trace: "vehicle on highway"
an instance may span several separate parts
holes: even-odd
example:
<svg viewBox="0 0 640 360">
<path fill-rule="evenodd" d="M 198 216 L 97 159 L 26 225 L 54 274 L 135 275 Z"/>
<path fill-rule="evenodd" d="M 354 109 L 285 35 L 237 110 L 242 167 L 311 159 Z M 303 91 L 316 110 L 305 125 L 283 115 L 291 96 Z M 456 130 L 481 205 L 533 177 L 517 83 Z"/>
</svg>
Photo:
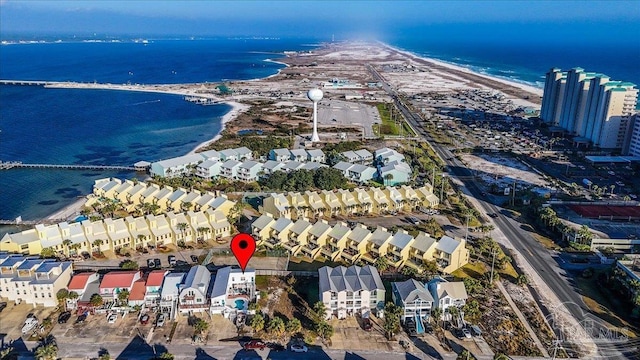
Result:
<svg viewBox="0 0 640 360">
<path fill-rule="evenodd" d="M 155 268 L 155 263 L 153 259 L 147 259 L 147 266 L 152 269 Z"/>
<path fill-rule="evenodd" d="M 268 348 L 272 350 L 273 351 L 283 351 L 287 348 L 285 346 L 278 343 L 277 343 L 270 342 L 266 344 Z"/>
<path fill-rule="evenodd" d="M 264 350 L 266 346 L 267 345 L 263 342 L 259 340 L 251 340 L 243 345 L 243 349 L 246 350 L 252 350 L 257 349 Z"/>
<path fill-rule="evenodd" d="M 143 314 L 140 319 L 140 323 L 143 325 L 147 325 L 150 319 L 150 316 L 147 314 Z"/>
<path fill-rule="evenodd" d="M 116 315 L 118 314 L 111 313 L 113 314 L 109 314 L 107 318 L 109 324 L 114 324 L 116 321 L 118 316 Z"/>
<path fill-rule="evenodd" d="M 373 326 L 371 321 L 370 318 L 363 318 L 363 329 L 366 331 L 371 331 L 371 330 Z"/>
<path fill-rule="evenodd" d="M 175 255 L 169 255 L 168 257 L 168 261 L 170 266 L 175 266 L 176 264 L 176 259 Z"/>
<path fill-rule="evenodd" d="M 155 258 L 153 259 L 155 267 L 160 268 L 161 268 L 161 260 L 157 258 Z"/>
<path fill-rule="evenodd" d="M 85 322 L 87 318 L 87 314 L 83 314 L 79 316 L 78 317 L 75 322 L 76 324 L 80 323 L 84 323 Z"/>
<path fill-rule="evenodd" d="M 0 312 L 2 312 L 7 306 L 7 302 L 0 302 Z"/>
<path fill-rule="evenodd" d="M 160 314 L 156 322 L 156 327 L 162 327 L 165 323 L 166 318 L 165 314 Z"/>
<path fill-rule="evenodd" d="M 66 311 L 62 313 L 61 313 L 58 318 L 58 323 L 61 324 L 67 323 L 71 316 L 71 312 L 70 311 Z"/>
<path fill-rule="evenodd" d="M 305 345 L 299 344 L 293 344 L 295 345 L 291 345 L 291 350 L 292 352 L 305 353 L 309 350 L 308 349 Z"/>
<path fill-rule="evenodd" d="M 496 218 L 499 216 L 495 213 L 488 213 L 487 215 L 492 218 Z"/>
<path fill-rule="evenodd" d="M 38 324 L 38 320 L 35 318 L 27 318 L 21 330 L 22 332 L 22 334 L 26 334 L 30 332 L 36 328 Z"/>
</svg>

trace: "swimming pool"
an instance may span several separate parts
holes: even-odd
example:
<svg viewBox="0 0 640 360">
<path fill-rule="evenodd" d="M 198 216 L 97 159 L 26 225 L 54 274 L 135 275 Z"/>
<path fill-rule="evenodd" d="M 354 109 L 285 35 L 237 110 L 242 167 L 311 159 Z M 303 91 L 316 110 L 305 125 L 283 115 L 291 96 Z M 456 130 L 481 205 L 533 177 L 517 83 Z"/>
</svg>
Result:
<svg viewBox="0 0 640 360">
<path fill-rule="evenodd" d="M 247 306 L 246 304 L 246 300 L 240 299 L 236 299 L 235 302 L 235 308 L 239 310 L 246 310 Z"/>
</svg>

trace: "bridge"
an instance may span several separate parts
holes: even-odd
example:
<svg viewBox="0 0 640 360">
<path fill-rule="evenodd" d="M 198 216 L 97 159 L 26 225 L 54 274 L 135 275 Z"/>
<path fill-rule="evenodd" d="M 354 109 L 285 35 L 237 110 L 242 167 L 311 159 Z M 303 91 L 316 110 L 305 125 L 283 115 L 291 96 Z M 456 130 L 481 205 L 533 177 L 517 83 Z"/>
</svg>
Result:
<svg viewBox="0 0 640 360">
<path fill-rule="evenodd" d="M 54 169 L 81 170 L 104 170 L 127 171 L 134 171 L 139 170 L 132 166 L 119 166 L 99 165 L 77 164 L 28 164 L 17 161 L 15 162 L 0 162 L 0 170 L 6 170 L 14 168 L 31 168 Z"/>
</svg>

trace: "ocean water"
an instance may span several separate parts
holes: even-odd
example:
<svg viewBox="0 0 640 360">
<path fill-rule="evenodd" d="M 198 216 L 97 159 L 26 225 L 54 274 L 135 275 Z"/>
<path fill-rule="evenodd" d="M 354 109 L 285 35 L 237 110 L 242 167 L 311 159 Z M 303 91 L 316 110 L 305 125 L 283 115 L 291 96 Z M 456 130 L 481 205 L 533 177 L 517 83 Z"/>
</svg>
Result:
<svg viewBox="0 0 640 360">
<path fill-rule="evenodd" d="M 603 73 L 608 75 L 614 80 L 628 81 L 640 86 L 640 45 L 631 43 L 625 45 L 606 43 L 574 42 L 569 43 L 545 42 L 503 42 L 487 41 L 483 42 L 473 41 L 463 42 L 429 41 L 413 37 L 392 41 L 395 46 L 422 56 L 430 57 L 468 68 L 474 71 L 543 88 L 545 74 L 551 67 L 558 67 L 565 70 L 575 67 L 581 67 L 588 71 Z"/>
<path fill-rule="evenodd" d="M 130 165 L 139 160 L 153 161 L 186 154 L 199 144 L 220 133 L 222 116 L 231 108 L 226 104 L 203 106 L 184 101 L 181 96 L 161 94 L 102 90 L 51 89 L 33 86 L 3 86 L 0 91 L 0 160 L 30 163 L 119 165 Z M 264 60 L 276 57 L 284 50 L 309 49 L 299 44 L 308 42 L 281 40 L 244 40 L 153 41 L 148 44 L 136 43 L 76 43 L 5 45 L 0 48 L 0 79 L 71 81 L 117 83 L 182 83 L 261 78 L 275 73 L 284 65 Z M 20 215 L 25 219 L 40 219 L 75 201 L 77 197 L 90 192 L 94 179 L 106 177 L 130 178 L 137 174 L 124 172 L 26 169 L 0 170 L 0 219 L 12 219 Z"/>
<path fill-rule="evenodd" d="M 215 136 L 220 131 L 220 119 L 229 109 L 227 105 L 202 106 L 189 103 L 174 95 L 96 90 L 50 89 L 26 86 L 0 86 L 0 161 L 17 160 L 28 162 L 128 165 L 140 160 L 152 161 L 185 154 L 199 143 Z M 275 74 L 283 65 L 265 60 L 279 57 L 280 52 L 312 49 L 318 41 L 311 39 L 212 39 L 208 40 L 152 40 L 148 44 L 129 42 L 72 42 L 0 46 L 0 79 L 69 81 L 143 84 L 164 83 L 183 83 L 260 78 Z M 542 87 L 545 72 L 552 67 L 570 68 L 576 66 L 610 75 L 613 79 L 630 81 L 640 85 L 640 50 L 637 45 L 628 47 L 586 44 L 558 45 L 535 42 L 464 42 L 430 41 L 420 37 L 391 40 L 392 45 L 412 52 L 470 68 L 475 71 Z M 112 172 L 14 169 L 0 172 L 0 219 L 11 219 L 20 215 L 27 219 L 41 218 L 73 202 L 78 196 L 90 192 L 93 180 L 107 176 L 132 177 L 136 174 Z"/>
</svg>

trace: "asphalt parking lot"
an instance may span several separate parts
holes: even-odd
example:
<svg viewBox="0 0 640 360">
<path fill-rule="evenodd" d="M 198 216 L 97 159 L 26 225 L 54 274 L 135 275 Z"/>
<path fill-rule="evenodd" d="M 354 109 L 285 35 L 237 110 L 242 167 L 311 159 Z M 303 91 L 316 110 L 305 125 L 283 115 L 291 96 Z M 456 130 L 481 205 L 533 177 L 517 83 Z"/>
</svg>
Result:
<svg viewBox="0 0 640 360">
<path fill-rule="evenodd" d="M 374 136 L 373 131 L 373 124 L 381 123 L 380 116 L 376 108 L 368 104 L 349 102 L 337 100 L 329 100 L 323 99 L 318 106 L 318 124 L 322 126 L 360 126 L 364 127 L 365 137 Z"/>
</svg>

